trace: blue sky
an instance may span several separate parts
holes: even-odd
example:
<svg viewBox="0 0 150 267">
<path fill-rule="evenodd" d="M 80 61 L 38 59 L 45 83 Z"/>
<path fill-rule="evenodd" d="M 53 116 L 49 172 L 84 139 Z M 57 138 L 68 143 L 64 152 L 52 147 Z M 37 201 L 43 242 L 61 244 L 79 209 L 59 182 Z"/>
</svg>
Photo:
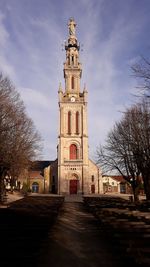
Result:
<svg viewBox="0 0 150 267">
<path fill-rule="evenodd" d="M 132 95 L 136 93 L 135 87 L 136 81 L 131 74 L 131 65 L 138 60 L 141 55 L 149 58 L 150 50 L 150 36 L 149 32 L 150 18 L 150 0 L 82 0 L 78 1 L 66 0 L 0 0 L 0 69 L 3 73 L 8 75 L 20 93 L 25 104 L 28 115 L 32 118 L 37 129 L 41 133 L 43 140 L 43 153 L 40 159 L 51 160 L 56 159 L 56 151 L 58 131 L 58 89 L 60 81 L 64 89 L 63 66 L 65 59 L 65 51 L 62 51 L 62 45 L 67 38 L 68 34 L 67 24 L 70 17 L 74 17 L 77 24 L 76 32 L 78 39 L 83 45 L 83 51 L 80 51 L 80 60 L 83 66 L 83 73 L 81 83 L 81 90 L 86 82 L 88 93 L 88 119 L 89 141 L 89 155 L 94 160 L 96 148 L 101 142 L 103 144 L 107 134 L 115 122 L 121 118 L 123 111 L 136 100 Z"/>
</svg>

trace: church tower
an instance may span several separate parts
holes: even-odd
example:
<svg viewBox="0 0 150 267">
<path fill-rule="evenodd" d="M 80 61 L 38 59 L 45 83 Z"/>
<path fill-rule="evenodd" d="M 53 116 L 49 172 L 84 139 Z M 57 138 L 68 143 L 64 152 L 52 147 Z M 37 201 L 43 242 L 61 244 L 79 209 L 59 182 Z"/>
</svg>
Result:
<svg viewBox="0 0 150 267">
<path fill-rule="evenodd" d="M 76 24 L 73 18 L 70 18 L 68 25 L 68 30 L 69 30 L 67 43 L 66 41 L 65 45 L 66 55 L 66 59 L 64 65 L 64 71 L 65 87 L 64 91 L 60 83 L 58 94 L 59 96 L 59 125 L 58 148 L 58 194 L 79 194 L 90 193 L 93 183 L 93 194 L 95 191 L 95 181 L 91 179 L 95 174 L 95 170 L 98 178 L 98 171 L 97 166 L 93 165 L 96 169 L 92 168 L 94 174 L 91 175 L 89 160 L 88 149 L 88 138 L 87 115 L 87 91 L 85 87 L 81 92 L 80 83 L 82 72 L 82 66 L 80 62 L 79 55 L 80 46 L 77 39 L 76 34 Z"/>
</svg>

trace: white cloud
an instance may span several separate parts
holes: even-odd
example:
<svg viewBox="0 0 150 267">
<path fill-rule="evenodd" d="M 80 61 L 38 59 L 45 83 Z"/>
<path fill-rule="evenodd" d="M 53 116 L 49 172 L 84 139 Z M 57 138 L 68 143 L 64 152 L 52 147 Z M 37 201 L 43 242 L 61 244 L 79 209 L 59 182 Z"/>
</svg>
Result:
<svg viewBox="0 0 150 267">
<path fill-rule="evenodd" d="M 4 73 L 6 75 L 10 75 L 8 76 L 14 77 L 14 67 L 8 62 L 6 52 L 7 46 L 9 42 L 9 37 L 10 35 L 5 26 L 4 22 L 6 18 L 6 17 L 1 11 L 0 14 L 0 71 Z"/>
<path fill-rule="evenodd" d="M 109 35 L 107 38 L 103 38 L 104 33 L 101 28 L 99 31 L 99 20 L 97 17 L 97 23 L 94 22 L 95 27 L 92 29 L 92 33 L 88 32 L 89 45 L 84 57 L 83 57 L 86 74 L 85 76 L 88 82 L 89 94 L 89 139 L 91 144 L 90 149 L 90 153 L 92 156 L 99 142 L 103 143 L 106 137 L 108 132 L 112 127 L 115 121 L 121 118 L 123 112 L 127 106 L 131 104 L 131 92 L 135 84 L 129 74 L 129 65 L 125 58 L 126 54 L 131 52 L 135 45 L 134 40 L 140 32 L 143 24 L 138 23 L 138 19 L 128 18 L 122 18 L 118 17 L 113 25 Z M 90 36 L 96 36 L 98 31 L 99 33 L 99 41 L 92 38 L 90 40 Z"/>
<path fill-rule="evenodd" d="M 4 13 L 3 15 L 0 11 L 0 46 L 3 47 L 5 46 L 8 41 L 9 35 L 9 34 L 5 27 L 3 22 L 5 18 Z"/>
<path fill-rule="evenodd" d="M 58 114 L 56 114 L 55 110 L 57 109 L 56 104 L 56 99 L 51 99 L 50 94 L 48 95 L 45 94 L 40 91 L 35 90 L 37 89 L 27 88 L 21 88 L 19 89 L 18 89 L 25 104 L 27 111 L 28 115 L 32 118 L 36 127 L 40 133 L 42 137 L 43 141 L 43 157 L 48 159 L 52 157 L 52 159 L 56 157 L 57 134 L 58 124 Z M 55 138 L 55 142 L 50 140 L 54 140 Z"/>
<path fill-rule="evenodd" d="M 144 30 L 144 22 L 149 20 L 149 16 L 142 15 L 142 11 L 134 5 L 134 0 L 128 0 L 121 3 L 114 0 L 115 4 L 110 1 L 98 0 L 85 0 L 77 1 L 76 5 L 73 0 L 62 0 L 58 5 L 57 1 L 49 1 L 45 0 L 45 6 L 42 0 L 37 1 L 36 7 L 33 0 L 27 1 L 23 1 L 14 0 L 13 5 L 9 0 L 9 5 L 7 5 L 7 15 L 3 5 L 0 15 L 0 69 L 7 73 L 16 85 L 21 94 L 27 108 L 27 111 L 34 121 L 37 128 L 41 133 L 44 140 L 44 152 L 43 157 L 49 159 L 55 158 L 58 132 L 58 103 L 57 93 L 60 80 L 64 88 L 63 67 L 63 63 L 65 59 L 65 51 L 61 52 L 61 44 L 67 37 L 67 20 L 72 16 L 76 19 L 77 25 L 77 34 L 79 41 L 84 44 L 80 57 L 83 64 L 83 77 L 81 83 L 81 88 L 85 82 L 89 91 L 88 104 L 88 112 L 89 138 L 90 154 L 93 154 L 99 142 L 103 142 L 107 133 L 115 121 L 121 117 L 121 112 L 126 106 L 130 104 L 130 96 L 134 85 L 133 78 L 129 77 L 129 66 L 138 56 L 138 50 L 137 46 L 141 43 L 140 36 Z"/>
<path fill-rule="evenodd" d="M 47 95 L 42 94 L 42 92 L 36 90 L 31 88 L 20 88 L 19 90 L 27 106 L 28 105 L 34 107 L 35 107 L 35 106 L 41 110 L 42 109 L 46 109 L 46 110 L 50 108 L 50 104 L 49 104 L 50 102 L 48 97 L 45 96 Z"/>
</svg>

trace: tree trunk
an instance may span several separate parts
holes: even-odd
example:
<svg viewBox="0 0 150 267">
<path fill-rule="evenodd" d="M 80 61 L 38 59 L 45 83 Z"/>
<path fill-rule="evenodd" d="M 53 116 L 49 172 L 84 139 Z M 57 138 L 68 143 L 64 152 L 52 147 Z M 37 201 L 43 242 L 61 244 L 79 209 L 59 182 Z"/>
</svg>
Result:
<svg viewBox="0 0 150 267">
<path fill-rule="evenodd" d="M 0 167 L 0 203 L 3 203 L 3 198 L 5 193 L 4 182 L 4 168 L 2 167 Z"/>
<path fill-rule="evenodd" d="M 137 203 L 135 202 L 139 202 L 139 185 L 137 181 L 135 180 L 133 180 L 132 185 L 131 183 L 134 198 L 134 202 Z"/>
<path fill-rule="evenodd" d="M 145 175 L 144 173 L 143 178 L 144 185 L 144 189 L 146 196 L 146 200 L 150 200 L 150 173 L 149 175 Z"/>
<path fill-rule="evenodd" d="M 133 193 L 134 199 L 135 204 L 137 202 L 139 202 L 139 189 L 132 186 Z"/>
</svg>

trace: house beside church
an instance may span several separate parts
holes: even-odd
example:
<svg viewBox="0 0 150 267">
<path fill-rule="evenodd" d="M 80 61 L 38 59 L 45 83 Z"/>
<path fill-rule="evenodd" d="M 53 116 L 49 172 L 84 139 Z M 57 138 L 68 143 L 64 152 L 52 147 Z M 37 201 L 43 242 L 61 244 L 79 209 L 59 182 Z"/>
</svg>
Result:
<svg viewBox="0 0 150 267">
<path fill-rule="evenodd" d="M 130 194 L 132 193 L 132 189 L 130 184 L 121 176 L 117 175 L 104 175 L 103 177 L 102 175 L 103 183 L 103 192 L 106 193 L 119 193 Z"/>
</svg>

